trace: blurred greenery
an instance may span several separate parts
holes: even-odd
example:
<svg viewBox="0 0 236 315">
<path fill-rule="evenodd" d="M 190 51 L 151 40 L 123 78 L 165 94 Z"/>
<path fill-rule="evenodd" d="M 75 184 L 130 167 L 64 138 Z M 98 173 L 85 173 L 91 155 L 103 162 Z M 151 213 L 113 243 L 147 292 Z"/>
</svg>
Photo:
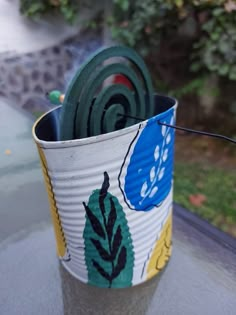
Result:
<svg viewBox="0 0 236 315">
<path fill-rule="evenodd" d="M 197 71 L 205 67 L 208 71 L 217 73 L 218 75 L 227 77 L 231 80 L 236 80 L 236 64 L 235 66 L 236 57 L 236 2 L 234 10 L 235 11 L 229 12 L 223 7 L 216 7 L 212 10 L 210 18 L 206 22 L 202 24 L 202 28 L 203 34 L 197 42 L 193 46 L 195 51 L 192 55 L 194 61 L 191 66 L 192 71 Z"/>
<path fill-rule="evenodd" d="M 79 1 L 77 0 L 20 0 L 20 10 L 23 15 L 33 18 L 36 17 L 41 17 L 41 16 L 50 12 L 51 13 L 59 12 L 64 18 L 67 22 L 72 23 L 76 20 L 79 10 Z"/>
<path fill-rule="evenodd" d="M 218 0 L 214 1 L 206 0 L 138 0 L 134 1 L 124 0 L 111 0 L 113 3 L 113 10 L 109 19 L 112 34 L 115 39 L 138 50 L 144 57 L 160 48 L 165 40 L 182 37 L 191 42 L 191 48 L 187 47 L 189 58 L 189 67 L 190 71 L 200 74 L 205 73 L 215 73 L 230 80 L 236 80 L 236 2 L 232 0 Z M 20 0 L 20 9 L 23 14 L 30 17 L 39 16 L 49 12 L 60 12 L 67 21 L 72 23 L 78 17 L 80 0 Z"/>
<path fill-rule="evenodd" d="M 236 237 L 236 171 L 227 171 L 219 168 L 206 165 L 187 162 L 185 163 L 176 161 L 175 165 L 174 188 L 174 200 L 191 211 L 196 213 L 213 224 Z M 204 195 L 207 199 L 200 206 L 194 205 L 191 201 L 190 196 L 200 194 Z"/>
<path fill-rule="evenodd" d="M 202 0 L 197 1 L 175 0 L 139 0 L 135 1 L 121 0 L 113 0 L 114 4 L 114 11 L 110 21 L 114 38 L 128 45 L 137 49 L 144 56 L 156 49 L 160 49 L 164 38 L 169 39 L 181 36 L 191 39 L 192 43 L 189 55 L 191 57 L 190 70 L 196 72 L 213 72 L 220 76 L 224 76 L 231 80 L 236 80 L 236 2 L 231 0 L 212 1 Z"/>
</svg>

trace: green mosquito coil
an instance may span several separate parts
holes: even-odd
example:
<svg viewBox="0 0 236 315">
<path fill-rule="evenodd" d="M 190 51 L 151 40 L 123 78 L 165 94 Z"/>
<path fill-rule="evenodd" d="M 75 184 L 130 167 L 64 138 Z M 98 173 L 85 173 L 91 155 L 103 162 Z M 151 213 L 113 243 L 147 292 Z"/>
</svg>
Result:
<svg viewBox="0 0 236 315">
<path fill-rule="evenodd" d="M 60 131 L 60 141 L 68 140 L 88 137 L 110 132 L 127 127 L 137 122 L 133 117 L 140 117 L 146 119 L 154 115 L 154 97 L 152 83 L 148 70 L 142 58 L 133 50 L 129 48 L 121 46 L 116 46 L 103 49 L 97 52 L 84 63 L 75 75 L 70 84 L 65 95 L 61 110 Z M 124 84 L 118 83 L 114 83 L 104 86 L 104 81 L 109 77 L 120 75 L 126 79 L 130 87 Z M 127 62 L 121 62 L 121 58 L 125 60 Z M 135 70 L 131 65 L 135 65 Z"/>
</svg>

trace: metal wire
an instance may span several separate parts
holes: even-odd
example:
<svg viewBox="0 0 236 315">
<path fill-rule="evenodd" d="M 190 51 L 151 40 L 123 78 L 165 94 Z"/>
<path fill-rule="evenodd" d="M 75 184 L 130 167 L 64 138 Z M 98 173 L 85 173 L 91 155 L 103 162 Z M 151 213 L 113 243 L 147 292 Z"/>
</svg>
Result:
<svg viewBox="0 0 236 315">
<path fill-rule="evenodd" d="M 231 138 L 220 134 L 206 132 L 204 131 L 200 131 L 188 128 L 168 124 L 158 121 L 157 123 L 160 125 L 162 125 L 179 130 L 181 130 L 187 132 L 193 133 L 204 136 L 212 137 L 227 141 L 231 142 L 232 143 L 236 144 L 236 139 Z M 125 116 L 123 117 L 135 119 L 140 121 L 144 121 L 145 119 L 142 118 L 129 115 L 121 115 L 120 113 L 120 116 Z"/>
<path fill-rule="evenodd" d="M 220 134 L 210 133 L 208 132 L 195 130 L 188 128 L 177 126 L 175 126 L 160 122 L 159 120 L 158 123 L 159 125 L 163 125 L 169 127 L 179 130 L 181 130 L 187 132 L 193 133 L 205 136 L 217 138 L 234 143 L 235 144 L 236 144 L 236 140 Z"/>
</svg>

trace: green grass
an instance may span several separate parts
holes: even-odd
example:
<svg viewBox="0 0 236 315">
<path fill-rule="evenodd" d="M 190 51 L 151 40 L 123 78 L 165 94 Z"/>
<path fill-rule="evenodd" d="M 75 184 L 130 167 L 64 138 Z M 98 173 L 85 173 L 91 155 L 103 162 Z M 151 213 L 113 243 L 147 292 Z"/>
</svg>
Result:
<svg viewBox="0 0 236 315">
<path fill-rule="evenodd" d="M 196 213 L 213 224 L 225 231 L 235 235 L 236 227 L 236 171 L 228 171 L 213 167 L 190 163 L 185 163 L 175 162 L 175 173 L 174 200 L 178 203 L 191 211 Z M 202 194 L 206 196 L 206 201 L 201 206 L 197 207 L 190 203 L 189 198 L 191 194 Z"/>
</svg>

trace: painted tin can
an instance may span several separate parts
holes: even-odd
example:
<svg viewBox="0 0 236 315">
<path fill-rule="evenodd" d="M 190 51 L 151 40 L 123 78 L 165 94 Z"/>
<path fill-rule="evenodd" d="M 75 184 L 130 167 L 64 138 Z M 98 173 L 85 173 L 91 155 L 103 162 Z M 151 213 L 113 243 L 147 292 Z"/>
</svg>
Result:
<svg viewBox="0 0 236 315">
<path fill-rule="evenodd" d="M 137 285 L 156 275 L 166 264 L 171 254 L 172 242 L 173 163 L 174 157 L 174 129 L 158 124 L 162 122 L 174 125 L 177 103 L 173 98 L 155 95 L 156 115 L 149 119 L 123 129 L 93 137 L 64 141 L 58 141 L 57 129 L 61 108 L 59 107 L 47 113 L 37 120 L 33 127 L 33 136 L 38 148 L 50 203 L 51 212 L 57 244 L 57 251 L 64 267 L 74 276 L 83 282 L 100 287 L 115 288 L 122 288 Z"/>
</svg>

